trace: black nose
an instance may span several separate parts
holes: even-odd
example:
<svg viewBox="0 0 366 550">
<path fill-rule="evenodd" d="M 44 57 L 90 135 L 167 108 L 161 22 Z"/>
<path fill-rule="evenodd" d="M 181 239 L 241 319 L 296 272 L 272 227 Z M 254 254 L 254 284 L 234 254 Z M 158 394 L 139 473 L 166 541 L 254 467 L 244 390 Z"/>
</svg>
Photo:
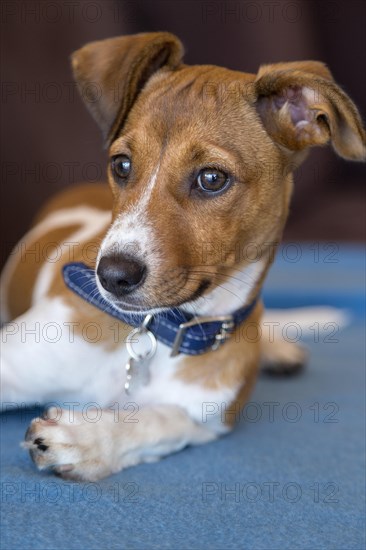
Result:
<svg viewBox="0 0 366 550">
<path fill-rule="evenodd" d="M 117 255 L 113 256 L 103 256 L 100 261 L 97 270 L 97 274 L 101 284 L 105 290 L 119 297 L 131 292 L 143 283 L 146 275 L 146 266 L 135 260 L 121 255 Z"/>
</svg>

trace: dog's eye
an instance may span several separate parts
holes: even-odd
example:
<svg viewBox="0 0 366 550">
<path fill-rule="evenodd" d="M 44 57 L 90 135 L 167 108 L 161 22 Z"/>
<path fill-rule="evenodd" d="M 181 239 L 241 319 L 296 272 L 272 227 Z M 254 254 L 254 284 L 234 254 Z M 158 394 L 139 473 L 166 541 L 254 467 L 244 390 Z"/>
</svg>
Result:
<svg viewBox="0 0 366 550">
<path fill-rule="evenodd" d="M 131 169 L 131 160 L 125 155 L 118 155 L 112 158 L 111 165 L 112 171 L 115 176 L 120 179 L 126 179 L 130 173 Z"/>
<path fill-rule="evenodd" d="M 202 191 L 206 192 L 213 193 L 221 191 L 229 184 L 230 180 L 229 176 L 225 173 L 219 170 L 212 168 L 205 168 L 198 173 L 197 181 L 198 185 Z"/>
</svg>

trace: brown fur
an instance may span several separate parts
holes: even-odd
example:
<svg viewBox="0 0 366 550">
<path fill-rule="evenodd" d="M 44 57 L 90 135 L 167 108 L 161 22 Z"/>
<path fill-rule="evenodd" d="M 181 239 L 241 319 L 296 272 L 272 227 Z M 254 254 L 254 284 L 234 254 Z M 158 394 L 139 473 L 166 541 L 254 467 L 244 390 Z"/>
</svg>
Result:
<svg viewBox="0 0 366 550">
<path fill-rule="evenodd" d="M 217 389 L 223 386 L 232 387 L 240 386 L 246 379 L 247 372 L 258 357 L 257 354 L 257 346 L 253 346 L 249 340 L 245 340 L 244 336 L 243 325 L 236 328 L 231 337 L 226 344 L 213 353 L 208 353 L 201 356 L 185 357 L 181 364 L 176 377 L 189 383 L 193 383 L 211 389 Z M 259 303 L 246 322 L 247 326 L 254 325 L 259 326 L 262 307 Z"/>
<path fill-rule="evenodd" d="M 47 249 L 47 254 L 52 254 L 53 244 L 60 245 L 80 226 L 72 225 L 55 229 L 46 233 L 35 240 L 31 239 L 24 240 L 18 243 L 16 255 L 17 255 L 17 262 L 14 268 L 9 284 L 7 295 L 7 307 L 11 319 L 18 317 L 30 308 L 32 304 L 32 295 L 39 272 L 47 260 L 44 253 Z M 59 268 L 58 262 L 56 262 L 57 268 Z"/>
<path fill-rule="evenodd" d="M 13 264 L 12 272 L 7 291 L 7 307 L 10 318 L 13 319 L 26 311 L 31 306 L 33 289 L 39 272 L 47 260 L 47 256 L 52 255 L 53 246 L 60 247 L 67 241 L 69 236 L 79 229 L 79 225 L 69 225 L 58 227 L 41 235 L 36 238 L 31 235 L 18 243 L 11 256 Z M 33 228 L 57 211 L 82 205 L 90 206 L 102 210 L 110 210 L 112 205 L 112 197 L 107 185 L 100 184 L 82 184 L 74 188 L 70 188 L 61 192 L 51 199 L 40 211 L 34 221 Z M 60 280 L 60 269 L 63 264 L 73 259 L 65 259 L 65 254 L 55 264 L 55 278 Z M 58 285 L 58 292 L 64 292 L 64 285 Z M 89 243 L 81 243 L 81 247 L 87 246 Z"/>
</svg>

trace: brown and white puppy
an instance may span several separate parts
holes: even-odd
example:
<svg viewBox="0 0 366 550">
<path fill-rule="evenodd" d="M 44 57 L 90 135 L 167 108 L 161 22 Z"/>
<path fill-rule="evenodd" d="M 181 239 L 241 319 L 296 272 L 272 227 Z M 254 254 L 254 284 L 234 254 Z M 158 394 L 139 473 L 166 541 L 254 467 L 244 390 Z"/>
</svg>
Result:
<svg viewBox="0 0 366 550">
<path fill-rule="evenodd" d="M 187 66 L 182 63 L 182 47 L 177 38 L 166 32 L 115 38 L 89 44 L 72 55 L 74 73 L 82 95 L 103 132 L 109 151 L 108 177 L 113 201 L 107 186 L 83 186 L 65 193 L 50 202 L 10 259 L 3 276 L 3 313 L 4 317 L 2 387 L 4 402 L 29 403 L 54 401 L 68 403 L 69 411 L 52 408 L 48 418 L 33 420 L 24 443 L 40 470 L 49 466 L 66 477 L 92 481 L 137 463 L 156 460 L 185 446 L 210 441 L 229 430 L 236 411 L 244 403 L 253 386 L 261 353 L 275 360 L 298 362 L 302 351 L 287 342 L 245 337 L 246 329 L 260 326 L 262 309 L 260 301 L 244 324 L 217 350 L 193 357 L 180 354 L 172 359 L 170 348 L 160 343 L 150 365 L 150 381 L 128 397 L 124 394 L 126 349 L 123 339 L 131 329 L 81 300 L 64 286 L 61 273 L 63 263 L 82 260 L 97 269 L 99 289 L 106 299 L 126 311 L 140 311 L 163 315 L 164 309 L 178 307 L 197 316 L 229 314 L 252 301 L 259 292 L 285 225 L 292 188 L 292 170 L 301 163 L 310 147 L 330 143 L 341 157 L 353 160 L 365 159 L 365 135 L 357 109 L 347 95 L 335 84 L 328 69 L 320 61 L 294 62 L 262 66 L 256 76 L 213 66 Z M 113 254 L 119 270 L 125 270 L 126 289 L 116 288 L 107 265 Z M 50 248 L 63 253 L 52 263 L 43 254 L 26 254 L 30 250 Z M 85 407 L 83 412 L 73 410 L 72 402 Z M 240 253 L 250 246 L 260 254 Z"/>
</svg>

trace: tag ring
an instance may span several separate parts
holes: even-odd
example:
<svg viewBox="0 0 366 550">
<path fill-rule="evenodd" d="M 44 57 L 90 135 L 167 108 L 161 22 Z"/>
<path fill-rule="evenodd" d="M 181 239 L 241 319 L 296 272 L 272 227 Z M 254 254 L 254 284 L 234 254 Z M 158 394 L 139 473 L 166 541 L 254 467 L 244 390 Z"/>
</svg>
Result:
<svg viewBox="0 0 366 550">
<path fill-rule="evenodd" d="M 146 360 L 152 358 L 156 352 L 157 346 L 157 341 L 154 334 L 145 328 L 137 327 L 130 332 L 126 340 L 126 347 L 130 357 L 131 357 L 137 361 L 142 359 Z M 149 337 L 151 344 L 151 348 L 146 354 L 142 356 L 137 354 L 133 349 L 131 340 L 135 336 L 140 334 L 145 334 Z"/>
</svg>

